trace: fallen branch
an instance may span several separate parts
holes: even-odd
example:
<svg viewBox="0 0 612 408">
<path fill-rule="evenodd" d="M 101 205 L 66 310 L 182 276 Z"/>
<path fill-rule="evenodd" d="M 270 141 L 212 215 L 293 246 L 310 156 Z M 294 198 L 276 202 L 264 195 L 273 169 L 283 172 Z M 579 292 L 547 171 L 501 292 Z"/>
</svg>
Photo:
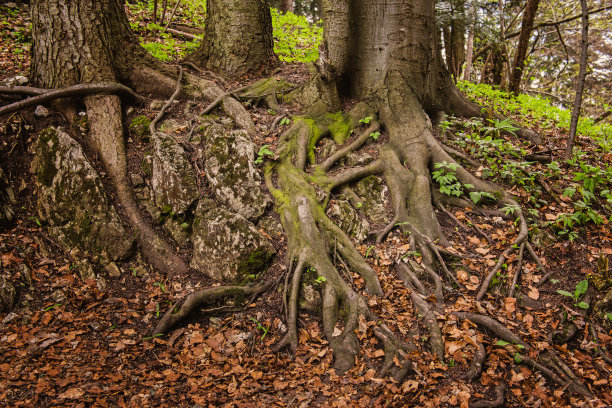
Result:
<svg viewBox="0 0 612 408">
<path fill-rule="evenodd" d="M 79 84 L 65 88 L 54 90 L 49 90 L 45 91 L 39 88 L 32 88 L 28 91 L 25 90 L 26 87 L 0 87 L 0 93 L 13 94 L 19 93 L 29 95 L 37 95 L 30 98 L 4 106 L 0 108 L 0 116 L 18 111 L 31 106 L 41 104 L 59 98 L 65 98 L 80 97 L 101 94 L 120 94 L 129 98 L 138 104 L 144 104 L 144 98 L 126 86 L 119 83 L 106 82 L 101 83 Z"/>
</svg>

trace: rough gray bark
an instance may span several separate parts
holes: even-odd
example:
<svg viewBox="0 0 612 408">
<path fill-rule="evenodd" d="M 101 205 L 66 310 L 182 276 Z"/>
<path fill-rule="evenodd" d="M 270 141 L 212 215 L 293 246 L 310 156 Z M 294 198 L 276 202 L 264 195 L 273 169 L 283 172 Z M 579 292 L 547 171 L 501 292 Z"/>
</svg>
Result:
<svg viewBox="0 0 612 408">
<path fill-rule="evenodd" d="M 276 59 L 273 48 L 271 15 L 268 2 L 264 0 L 208 0 L 207 5 L 207 15 L 202 45 L 187 59 L 197 65 L 228 76 L 238 76 L 250 72 L 256 72 L 272 64 Z"/>
</svg>

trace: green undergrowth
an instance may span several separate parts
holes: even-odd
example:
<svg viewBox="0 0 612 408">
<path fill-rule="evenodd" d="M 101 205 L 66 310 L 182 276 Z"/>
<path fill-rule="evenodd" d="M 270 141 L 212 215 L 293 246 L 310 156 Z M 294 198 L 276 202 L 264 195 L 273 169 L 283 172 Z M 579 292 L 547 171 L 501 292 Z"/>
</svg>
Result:
<svg viewBox="0 0 612 408">
<path fill-rule="evenodd" d="M 505 116 L 520 116 L 523 125 L 527 127 L 545 129 L 549 129 L 553 127 L 568 131 L 571 119 L 571 111 L 554 106 L 548 99 L 521 94 L 516 96 L 498 89 L 486 84 L 477 84 L 465 81 L 459 81 L 458 86 L 468 97 L 481 105 Z M 593 119 L 588 117 L 581 117 L 578 124 L 577 133 L 590 138 L 595 141 L 603 152 L 612 152 L 612 125 L 604 123 L 595 124 Z"/>
<path fill-rule="evenodd" d="M 477 118 L 465 119 L 450 117 L 440 123 L 440 129 L 456 147 L 465 152 L 482 164 L 481 168 L 475 170 L 478 177 L 506 185 L 522 198 L 525 216 L 532 229 L 548 228 L 560 238 L 572 241 L 580 236 L 585 226 L 606 224 L 612 221 L 612 166 L 605 160 L 601 160 L 601 153 L 610 154 L 610 125 L 594 126 L 591 119 L 582 119 L 580 128 L 584 136 L 591 137 L 597 144 L 587 145 L 588 152 L 576 146 L 572 158 L 566 162 L 559 159 L 542 164 L 529 155 L 535 153 L 528 143 L 511 136 L 518 128 L 512 120 L 484 119 Z M 514 117 L 528 127 L 550 130 L 555 128 L 565 130 L 568 125 L 570 113 L 550 105 L 548 101 L 524 95 L 515 97 L 486 85 L 476 85 L 463 82 L 461 86 L 469 97 L 505 116 Z M 445 163 L 436 163 L 437 176 L 435 180 L 443 194 L 458 195 L 464 194 L 463 187 L 452 179 L 453 169 L 448 169 Z M 544 190 L 541 180 L 548 184 L 552 194 L 559 197 L 560 204 Z M 484 197 L 472 192 L 469 197 L 476 201 Z M 559 148 L 554 157 L 559 157 L 563 149 Z M 512 208 L 501 209 L 509 214 L 513 212 Z"/>
<path fill-rule="evenodd" d="M 319 56 L 318 48 L 322 39 L 323 31 L 321 24 L 312 24 L 303 16 L 299 16 L 289 12 L 284 14 L 271 7 L 273 29 L 274 45 L 274 50 L 281 61 L 288 62 L 313 62 L 317 60 Z"/>
</svg>

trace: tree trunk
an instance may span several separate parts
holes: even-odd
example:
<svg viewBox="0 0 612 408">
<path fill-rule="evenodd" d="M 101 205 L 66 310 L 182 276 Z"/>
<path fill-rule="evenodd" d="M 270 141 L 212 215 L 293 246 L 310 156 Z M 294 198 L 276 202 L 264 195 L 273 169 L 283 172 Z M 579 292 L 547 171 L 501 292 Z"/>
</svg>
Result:
<svg viewBox="0 0 612 408">
<path fill-rule="evenodd" d="M 463 74 L 463 80 L 469 81 L 471 78 L 471 74 L 473 63 L 473 50 L 475 29 L 476 13 L 476 6 L 473 1 L 470 6 L 470 19 L 469 23 L 467 43 L 466 48 L 466 63 L 465 68 Z"/>
<path fill-rule="evenodd" d="M 456 81 L 460 75 L 462 66 L 465 60 L 465 0 L 455 0 L 451 2 L 452 8 L 452 20 L 449 29 L 449 41 L 445 45 L 447 53 L 447 67 L 452 77 Z"/>
<path fill-rule="evenodd" d="M 277 60 L 273 51 L 272 26 L 269 5 L 266 0 L 208 0 L 207 5 L 207 14 L 203 41 L 199 48 L 186 59 L 197 65 L 228 76 L 239 76 L 249 72 L 259 71 L 269 66 Z"/>
<path fill-rule="evenodd" d="M 540 0 L 528 0 L 524 11 L 518 45 L 516 51 L 511 75 L 509 83 L 509 91 L 518 94 L 520 91 L 520 83 L 523 72 L 531 32 L 532 32 L 535 16 L 536 16 Z"/>
<path fill-rule="evenodd" d="M 282 0 L 282 6 L 281 10 L 286 13 L 287 12 L 293 12 L 294 8 L 293 0 Z"/>
<path fill-rule="evenodd" d="M 584 87 L 586 75 L 588 52 L 588 11 L 587 0 L 581 0 L 582 18 L 581 45 L 581 50 L 579 72 L 576 82 L 576 91 L 567 144 L 564 156 L 566 160 L 570 159 L 572 152 L 580 114 Z"/>
</svg>

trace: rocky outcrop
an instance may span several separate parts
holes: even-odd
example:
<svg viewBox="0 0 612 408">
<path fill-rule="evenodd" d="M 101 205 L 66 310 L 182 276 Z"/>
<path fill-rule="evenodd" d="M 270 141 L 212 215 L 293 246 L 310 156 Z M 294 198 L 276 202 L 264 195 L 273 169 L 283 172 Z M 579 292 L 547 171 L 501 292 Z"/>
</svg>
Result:
<svg viewBox="0 0 612 408">
<path fill-rule="evenodd" d="M 172 136 L 157 131 L 151 138 L 153 145 L 151 164 L 151 186 L 153 193 L 153 198 L 157 207 L 164 213 L 169 213 L 173 215 L 178 215 L 186 213 L 190 207 L 193 207 L 199 196 L 195 173 L 191 164 L 188 159 L 184 150 Z"/>
<path fill-rule="evenodd" d="M 103 260 L 110 261 L 123 258 L 128 255 L 133 246 L 133 238 L 127 234 L 115 210 L 107 198 L 100 178 L 85 156 L 79 144 L 61 129 L 49 128 L 41 133 L 34 147 L 35 153 L 32 169 L 37 181 L 38 192 L 37 197 L 37 208 L 40 219 L 49 224 L 49 231 L 68 249 L 77 248 Z"/>
<path fill-rule="evenodd" d="M 193 245 L 193 254 L 191 266 L 203 272 L 212 278 L 232 282 L 239 282 L 255 276 L 268 267 L 274 255 L 274 248 L 259 232 L 253 224 L 244 217 L 217 205 L 211 200 L 205 199 L 200 201 L 195 214 L 192 239 Z"/>
<path fill-rule="evenodd" d="M 269 197 L 262 193 L 261 184 L 261 177 L 254 165 L 255 155 L 255 145 L 249 138 L 245 131 L 239 130 L 226 131 L 221 125 L 214 124 L 207 127 L 205 133 L 206 146 L 204 152 L 206 159 L 205 169 L 207 178 L 217 199 L 228 206 L 234 211 L 250 220 L 255 220 L 261 216 L 270 202 Z"/>
</svg>

